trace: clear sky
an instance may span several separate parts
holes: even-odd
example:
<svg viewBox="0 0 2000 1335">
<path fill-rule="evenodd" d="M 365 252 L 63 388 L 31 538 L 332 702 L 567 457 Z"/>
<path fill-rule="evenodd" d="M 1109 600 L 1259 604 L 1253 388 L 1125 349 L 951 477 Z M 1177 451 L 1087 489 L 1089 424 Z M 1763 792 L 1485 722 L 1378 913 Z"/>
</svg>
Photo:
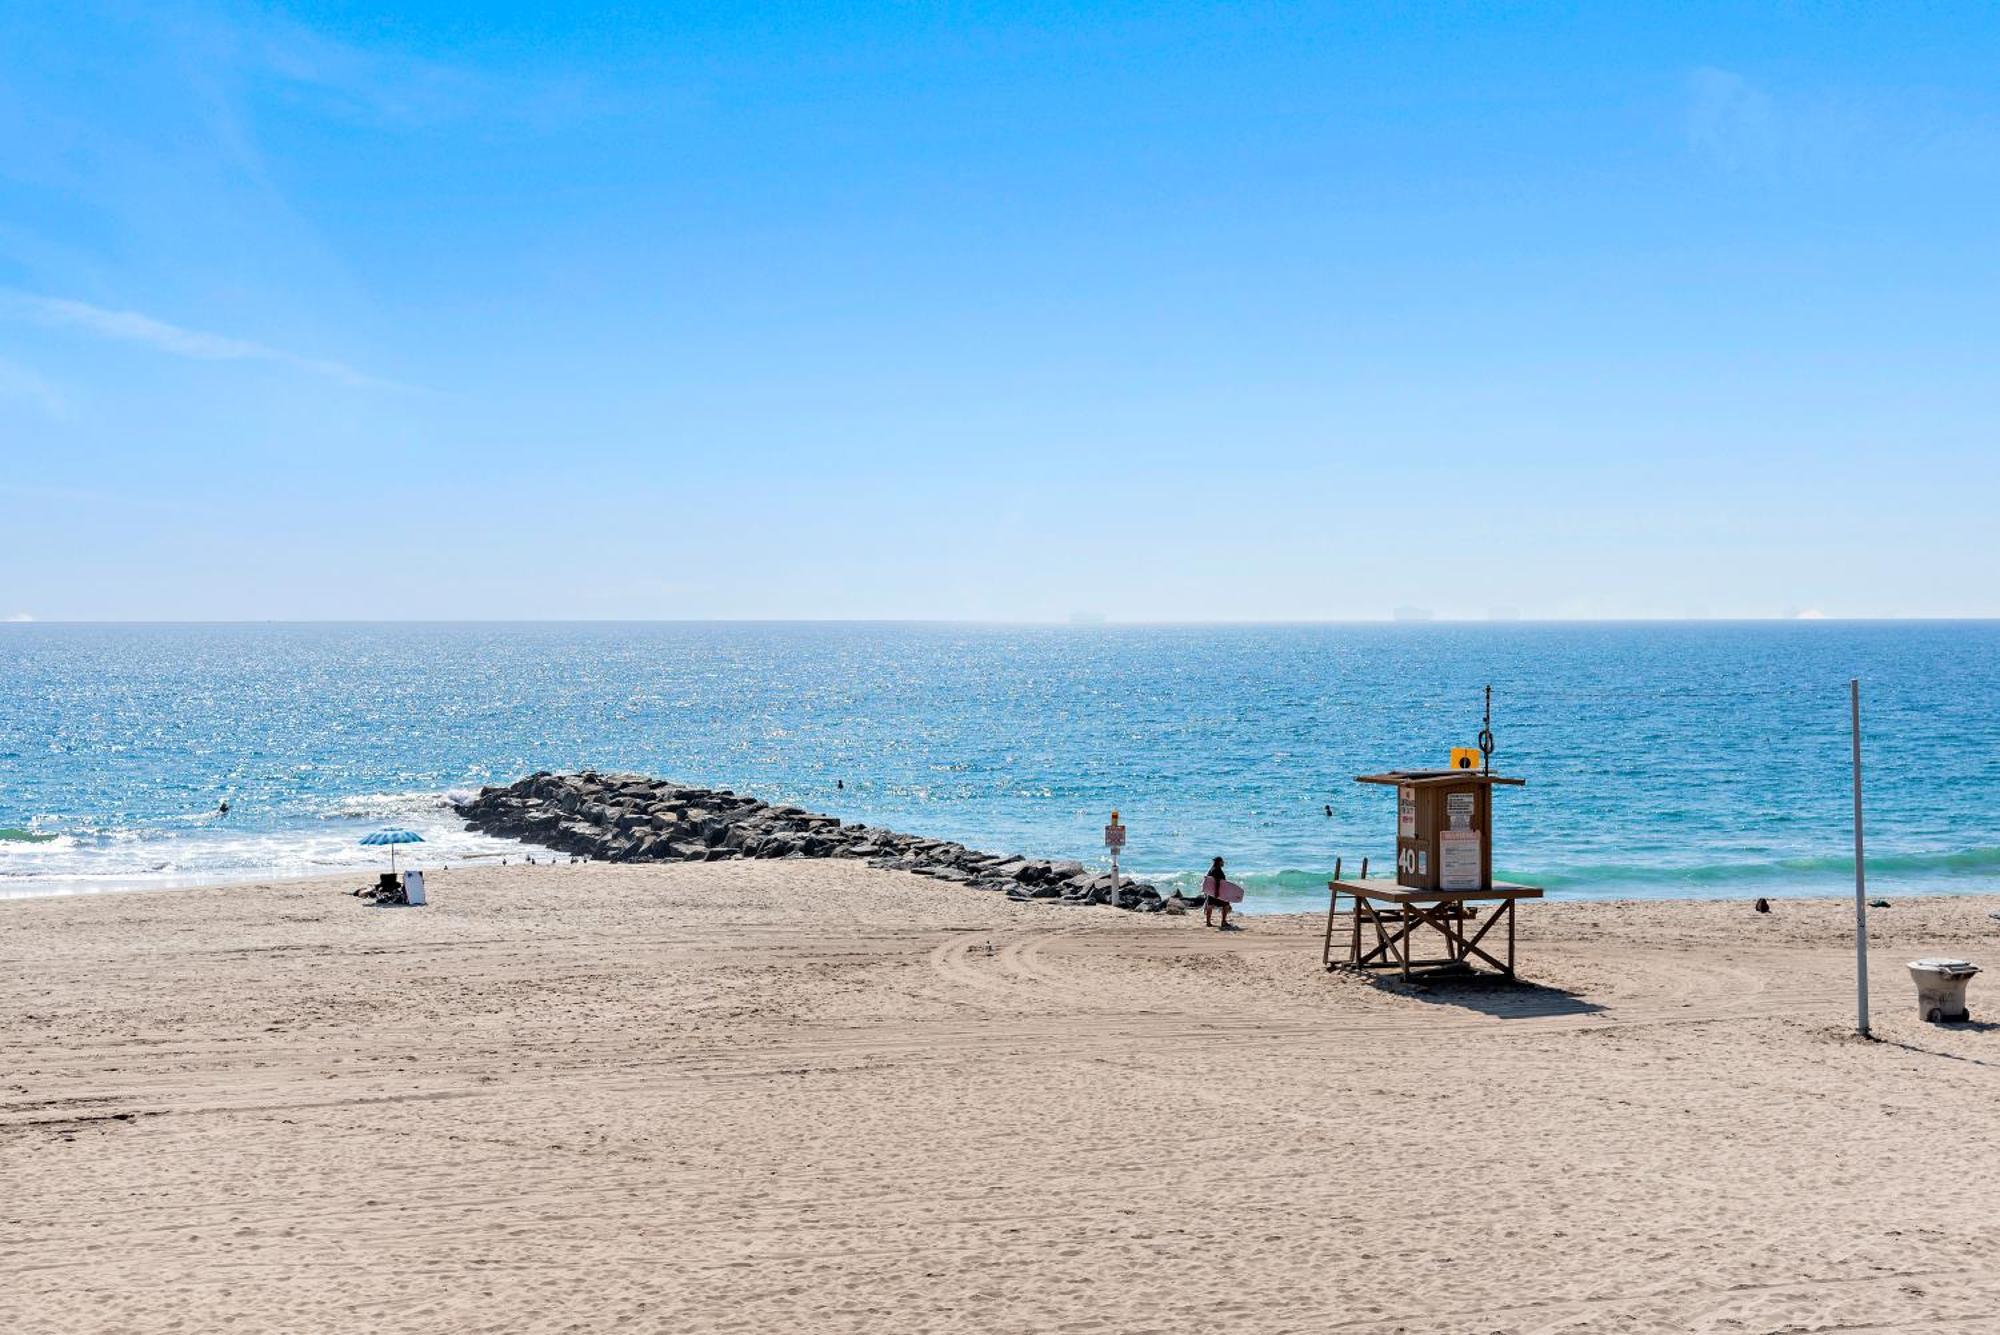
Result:
<svg viewBox="0 0 2000 1335">
<path fill-rule="evenodd" d="M 0 6 L 0 618 L 847 617 L 1242 619 L 1521 615 L 1526 617 L 2000 615 L 2000 211 L 2000 11 L 1989 5 L 605 5 L 26 3 Z"/>
</svg>

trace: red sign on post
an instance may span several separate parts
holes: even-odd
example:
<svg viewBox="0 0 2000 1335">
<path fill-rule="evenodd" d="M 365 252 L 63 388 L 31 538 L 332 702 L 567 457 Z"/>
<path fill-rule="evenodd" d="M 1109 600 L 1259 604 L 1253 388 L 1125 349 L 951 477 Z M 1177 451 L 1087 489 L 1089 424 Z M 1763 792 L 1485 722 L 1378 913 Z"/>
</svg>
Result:
<svg viewBox="0 0 2000 1335">
<path fill-rule="evenodd" d="M 1122 849 L 1126 839 L 1126 828 L 1121 824 L 1111 824 L 1104 827 L 1104 842 L 1106 847 L 1115 850 Z"/>
</svg>

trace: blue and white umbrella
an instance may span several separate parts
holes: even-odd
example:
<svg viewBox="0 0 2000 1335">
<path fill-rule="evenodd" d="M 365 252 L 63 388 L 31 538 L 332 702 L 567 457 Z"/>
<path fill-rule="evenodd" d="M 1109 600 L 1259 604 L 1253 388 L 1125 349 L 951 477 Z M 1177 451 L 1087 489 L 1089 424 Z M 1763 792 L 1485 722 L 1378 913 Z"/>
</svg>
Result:
<svg viewBox="0 0 2000 1335">
<path fill-rule="evenodd" d="M 424 842 L 422 836 L 406 829 L 391 829 L 373 832 L 363 837 L 359 842 L 365 846 L 391 846 L 391 870 L 393 875 L 395 869 L 396 845 Z"/>
</svg>

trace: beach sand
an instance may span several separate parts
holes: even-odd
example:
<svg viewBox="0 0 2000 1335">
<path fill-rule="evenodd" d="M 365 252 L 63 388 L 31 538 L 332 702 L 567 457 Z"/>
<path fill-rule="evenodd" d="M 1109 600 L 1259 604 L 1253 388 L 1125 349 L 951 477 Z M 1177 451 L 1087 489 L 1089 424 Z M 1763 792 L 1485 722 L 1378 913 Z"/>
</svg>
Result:
<svg viewBox="0 0 2000 1335">
<path fill-rule="evenodd" d="M 2000 967 L 2000 900 L 1907 900 L 1873 914 L 1877 1043 L 1852 1037 L 1851 906 L 1780 900 L 1767 918 L 1739 903 L 1532 903 L 1521 911 L 1523 986 L 1460 984 L 1408 991 L 1320 971 L 1318 919 L 1254 918 L 1228 935 L 1183 918 L 1028 905 L 847 862 L 453 869 L 431 875 L 429 909 L 369 909 L 341 893 L 363 879 L 0 903 L 0 1330 L 15 1332 L 1071 1331 L 1620 1332 L 2000 1330 L 2000 1028 L 1920 1024 L 1903 960 L 1943 952 Z M 2000 1017 L 2000 977 L 1973 981 L 1973 1011 Z"/>
</svg>

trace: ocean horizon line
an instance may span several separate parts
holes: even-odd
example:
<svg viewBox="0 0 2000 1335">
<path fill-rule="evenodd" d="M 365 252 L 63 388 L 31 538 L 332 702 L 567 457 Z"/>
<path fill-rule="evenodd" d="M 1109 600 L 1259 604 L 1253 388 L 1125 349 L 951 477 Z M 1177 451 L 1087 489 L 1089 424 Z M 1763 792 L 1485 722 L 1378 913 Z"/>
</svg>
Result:
<svg viewBox="0 0 2000 1335">
<path fill-rule="evenodd" d="M 2000 624 L 2000 613 L 1938 616 L 1606 617 L 1511 617 L 1445 616 L 1356 618 L 1184 619 L 919 617 L 599 617 L 181 618 L 45 618 L 30 616 L 0 618 L 0 628 L 69 627 L 442 626 L 945 626 L 1067 629 L 1072 630 L 1192 628 L 1272 628 L 1489 626 L 1493 627 L 1642 626 L 1773 626 L 1981 625 Z"/>
</svg>

